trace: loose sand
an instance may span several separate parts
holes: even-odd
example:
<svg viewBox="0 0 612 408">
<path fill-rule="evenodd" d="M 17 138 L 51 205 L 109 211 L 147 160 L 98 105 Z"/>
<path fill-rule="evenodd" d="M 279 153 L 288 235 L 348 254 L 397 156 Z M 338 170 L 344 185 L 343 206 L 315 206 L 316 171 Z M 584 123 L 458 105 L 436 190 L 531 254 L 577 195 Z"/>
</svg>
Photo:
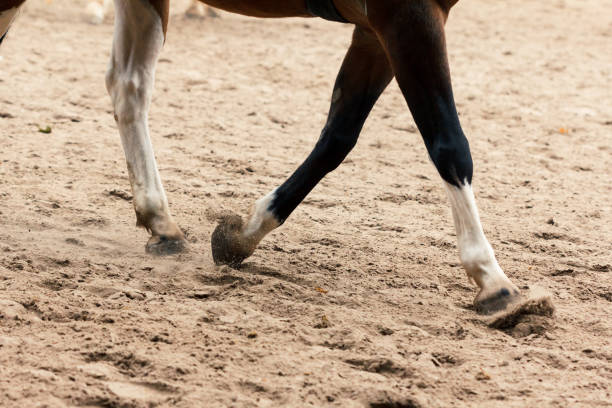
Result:
<svg viewBox="0 0 612 408">
<path fill-rule="evenodd" d="M 507 274 L 523 289 L 538 287 L 550 294 L 557 311 L 553 317 L 533 316 L 494 328 L 470 306 L 476 292 L 459 265 L 450 210 L 442 187 L 396 85 L 391 85 L 372 114 L 354 152 L 340 168 L 321 183 L 282 228 L 270 235 L 241 270 L 213 266 L 209 240 L 218 212 L 246 213 L 252 202 L 282 182 L 310 151 L 324 122 L 334 77 L 351 36 L 351 27 L 318 20 L 257 20 L 223 13 L 220 19 L 188 20 L 181 15 L 187 2 L 175 1 L 167 44 L 160 62 L 150 123 L 158 160 L 175 218 L 189 234 L 190 253 L 158 260 L 143 253 L 147 232 L 136 228 L 124 159 L 103 81 L 112 38 L 111 22 L 97 26 L 87 24 L 82 1 L 56 0 L 50 4 L 32 0 L 0 50 L 0 362 L 0 406 L 179 407 L 415 407 L 612 407 L 612 217 L 611 213 L 612 119 L 612 14 L 609 1 L 460 1 L 448 22 L 448 41 L 457 102 L 476 163 L 475 186 L 485 229 Z M 52 134 L 38 132 L 50 125 Z"/>
</svg>

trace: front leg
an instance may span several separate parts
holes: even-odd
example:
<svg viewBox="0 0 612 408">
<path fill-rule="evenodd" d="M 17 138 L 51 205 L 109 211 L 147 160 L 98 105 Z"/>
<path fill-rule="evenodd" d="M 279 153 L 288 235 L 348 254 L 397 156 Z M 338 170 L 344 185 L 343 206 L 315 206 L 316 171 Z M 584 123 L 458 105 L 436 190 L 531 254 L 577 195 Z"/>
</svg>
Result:
<svg viewBox="0 0 612 408">
<path fill-rule="evenodd" d="M 154 82 L 156 63 L 164 42 L 168 8 L 168 0 L 133 0 L 129 1 L 115 0 L 115 30 L 111 60 L 106 79 L 106 84 L 114 106 L 115 116 L 124 149 L 133 196 L 133 201 L 138 225 L 147 229 L 152 235 L 146 247 L 148 253 L 165 254 L 180 252 L 185 248 L 185 240 L 183 234 L 170 215 L 168 203 L 157 167 L 148 129 L 148 114 Z"/>
<path fill-rule="evenodd" d="M 237 216 L 225 218 L 215 230 L 212 237 L 212 251 L 215 262 L 219 264 L 238 264 L 251 255 L 260 241 L 271 231 L 282 224 L 325 175 L 337 168 L 355 145 L 365 121 L 376 101 L 393 77 L 391 67 L 379 42 L 373 32 L 356 28 L 353 39 L 335 83 L 331 106 L 327 122 L 313 151 L 291 177 L 279 187 L 256 202 L 246 224 Z"/>
<path fill-rule="evenodd" d="M 457 235 L 460 258 L 467 273 L 479 286 L 480 291 L 475 300 L 475 307 L 482 312 L 492 312 L 504 308 L 518 297 L 518 291 L 499 266 L 492 249 L 484 234 L 471 186 L 473 171 L 473 165 L 468 142 L 461 128 L 454 101 L 446 52 L 444 26 L 452 1 L 428 0 L 405 1 L 401 0 L 391 0 L 387 2 L 369 2 L 369 19 L 384 44 L 399 84 L 424 140 L 430 156 L 445 184 L 451 203 Z"/>
<path fill-rule="evenodd" d="M 5 37 L 7 33 L 10 26 L 18 13 L 19 9 L 25 0 L 11 0 L 7 1 L 0 2 L 0 45 Z"/>
</svg>

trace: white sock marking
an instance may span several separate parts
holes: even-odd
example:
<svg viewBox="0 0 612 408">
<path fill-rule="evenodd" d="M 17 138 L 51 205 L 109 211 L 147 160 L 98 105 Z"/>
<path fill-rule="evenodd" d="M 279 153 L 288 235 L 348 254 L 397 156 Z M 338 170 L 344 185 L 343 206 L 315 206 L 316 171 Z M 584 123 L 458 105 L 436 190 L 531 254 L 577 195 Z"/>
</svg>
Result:
<svg viewBox="0 0 612 408">
<path fill-rule="evenodd" d="M 445 186 L 451 202 L 461 261 L 469 277 L 473 279 L 481 289 L 496 283 L 510 282 L 498 264 L 491 246 L 485 236 L 480 220 L 473 192 L 471 186 L 466 182 L 464 186 L 458 187 L 445 182 Z"/>
<path fill-rule="evenodd" d="M 274 215 L 269 209 L 270 206 L 276 197 L 276 190 L 274 190 L 258 200 L 255 204 L 243 233 L 246 238 L 251 239 L 257 242 L 261 241 L 267 234 L 279 226 L 280 224 Z"/>
<path fill-rule="evenodd" d="M 116 18 L 112 57 L 107 75 L 107 87 L 112 99 L 128 167 L 134 198 L 135 209 L 140 214 L 154 214 L 162 218 L 170 219 L 167 200 L 156 163 L 148 127 L 148 114 L 154 83 L 155 71 L 158 55 L 163 45 L 164 39 L 161 18 L 149 3 L 144 1 L 129 1 L 115 0 Z"/>
</svg>

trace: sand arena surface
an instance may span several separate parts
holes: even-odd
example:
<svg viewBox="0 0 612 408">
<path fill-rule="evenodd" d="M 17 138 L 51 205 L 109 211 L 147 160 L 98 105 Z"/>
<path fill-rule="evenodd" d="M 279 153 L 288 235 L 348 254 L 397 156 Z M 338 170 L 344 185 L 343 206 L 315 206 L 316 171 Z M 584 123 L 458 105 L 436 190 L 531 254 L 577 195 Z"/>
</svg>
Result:
<svg viewBox="0 0 612 408">
<path fill-rule="evenodd" d="M 476 292 L 459 265 L 450 210 L 445 194 L 396 84 L 391 85 L 374 110 L 353 153 L 341 167 L 321 183 L 283 227 L 271 234 L 241 270 L 213 266 L 209 240 L 218 212 L 246 213 L 252 202 L 282 182 L 309 153 L 324 122 L 334 78 L 351 36 L 351 27 L 317 20 L 258 20 L 226 14 L 215 20 L 185 20 L 182 1 L 174 2 L 168 40 L 160 62 L 150 122 L 158 160 L 174 216 L 188 234 L 191 250 L 188 254 L 160 259 L 145 255 L 146 232 L 136 228 L 124 158 L 103 80 L 112 41 L 112 25 L 87 25 L 82 2 L 56 0 L 51 4 L 32 0 L 0 50 L 0 364 L 0 406 L 176 407 L 324 407 L 601 407 L 612 406 L 612 217 L 611 213 L 612 119 L 612 10 L 601 1 L 463 1 L 453 10 L 448 25 L 448 42 L 457 103 L 476 164 L 475 189 L 488 236 L 506 273 L 521 289 L 539 287 L 551 294 L 557 310 L 554 317 L 529 317 L 506 331 L 492 328 L 470 308 Z M 49 125 L 51 134 L 38 132 Z"/>
</svg>

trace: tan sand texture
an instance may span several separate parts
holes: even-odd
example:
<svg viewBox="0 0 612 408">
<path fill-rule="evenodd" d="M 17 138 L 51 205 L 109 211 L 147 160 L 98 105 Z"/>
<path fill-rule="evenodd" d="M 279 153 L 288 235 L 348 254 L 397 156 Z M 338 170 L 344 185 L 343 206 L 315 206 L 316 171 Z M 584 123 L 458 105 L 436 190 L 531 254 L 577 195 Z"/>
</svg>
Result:
<svg viewBox="0 0 612 408">
<path fill-rule="evenodd" d="M 31 0 L 0 49 L 0 289 L 0 407 L 8 407 L 486 407 L 612 407 L 612 87 L 612 8 L 609 1 L 582 0 L 514 1 L 464 0 L 455 7 L 448 23 L 448 45 L 457 102 L 475 161 L 474 185 L 485 230 L 507 275 L 524 291 L 540 286 L 557 310 L 494 323 L 471 308 L 476 291 L 459 264 L 452 217 L 445 193 L 396 84 L 392 84 L 373 111 L 356 149 L 338 170 L 324 180 L 281 228 L 272 233 L 241 269 L 215 268 L 209 247 L 216 215 L 233 212 L 245 215 L 253 202 L 284 181 L 312 149 L 325 120 L 334 79 L 351 37 L 351 27 L 313 19 L 259 20 L 222 13 L 220 19 L 187 19 L 182 15 L 189 2 L 174 1 L 168 39 L 160 61 L 150 121 L 155 149 L 173 215 L 189 236 L 190 253 L 159 259 L 145 254 L 146 232 L 136 228 L 125 162 L 104 82 L 112 37 L 112 24 L 89 25 L 84 1 L 54 0 L 51 4 Z M 547 309 L 546 299 L 529 305 L 531 311 Z"/>
</svg>

